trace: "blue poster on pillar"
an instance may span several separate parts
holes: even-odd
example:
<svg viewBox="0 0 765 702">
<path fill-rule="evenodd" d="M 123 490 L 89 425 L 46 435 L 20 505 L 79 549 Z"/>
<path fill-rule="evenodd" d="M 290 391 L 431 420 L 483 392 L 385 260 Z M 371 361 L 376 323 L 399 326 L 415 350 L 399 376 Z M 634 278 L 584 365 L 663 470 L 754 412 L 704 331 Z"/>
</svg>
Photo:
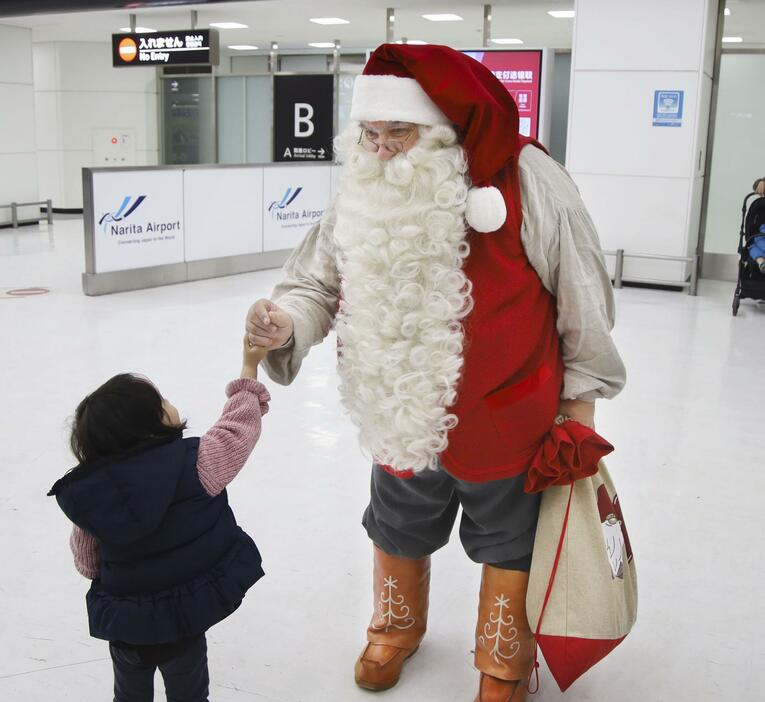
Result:
<svg viewBox="0 0 765 702">
<path fill-rule="evenodd" d="M 678 127 L 682 126 L 684 91 L 680 90 L 656 90 L 654 94 L 653 117 L 653 127 Z"/>
</svg>

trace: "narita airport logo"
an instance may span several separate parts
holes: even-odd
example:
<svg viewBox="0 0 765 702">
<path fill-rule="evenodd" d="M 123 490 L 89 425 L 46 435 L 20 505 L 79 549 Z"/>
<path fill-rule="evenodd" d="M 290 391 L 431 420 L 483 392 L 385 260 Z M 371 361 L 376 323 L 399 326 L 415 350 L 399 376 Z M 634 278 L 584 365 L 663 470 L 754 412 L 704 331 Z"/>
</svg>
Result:
<svg viewBox="0 0 765 702">
<path fill-rule="evenodd" d="M 124 222 L 134 214 L 148 197 L 144 195 L 135 196 L 124 196 L 120 205 L 116 210 L 103 214 L 99 220 L 99 224 L 105 234 L 112 236 L 138 235 L 143 234 L 163 235 L 170 232 L 180 231 L 180 220 L 159 222 L 151 221 L 139 223 L 134 221 L 128 223 Z"/>
<path fill-rule="evenodd" d="M 309 220 L 314 220 L 321 216 L 324 210 L 298 209 L 288 209 L 296 200 L 302 191 L 303 187 L 298 187 L 294 189 L 290 186 L 285 192 L 281 200 L 275 200 L 270 203 L 268 210 L 273 218 L 279 221 L 308 219 Z"/>
<path fill-rule="evenodd" d="M 278 210 L 282 210 L 289 206 L 298 196 L 302 190 L 302 187 L 298 187 L 293 191 L 292 187 L 288 187 L 284 195 L 280 201 L 272 201 L 268 209 L 273 215 Z"/>
</svg>

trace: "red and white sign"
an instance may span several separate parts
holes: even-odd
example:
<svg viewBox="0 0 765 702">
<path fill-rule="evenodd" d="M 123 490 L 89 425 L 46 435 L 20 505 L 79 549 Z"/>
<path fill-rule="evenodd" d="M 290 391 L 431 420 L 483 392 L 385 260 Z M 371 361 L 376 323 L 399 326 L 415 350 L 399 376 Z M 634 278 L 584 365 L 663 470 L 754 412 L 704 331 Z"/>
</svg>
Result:
<svg viewBox="0 0 765 702">
<path fill-rule="evenodd" d="M 490 69 L 513 97 L 518 107 L 520 120 L 519 129 L 521 134 L 539 139 L 539 116 L 542 61 L 542 50 L 524 50 L 513 51 L 507 50 L 498 50 L 496 51 L 470 51 L 464 52 Z"/>
</svg>

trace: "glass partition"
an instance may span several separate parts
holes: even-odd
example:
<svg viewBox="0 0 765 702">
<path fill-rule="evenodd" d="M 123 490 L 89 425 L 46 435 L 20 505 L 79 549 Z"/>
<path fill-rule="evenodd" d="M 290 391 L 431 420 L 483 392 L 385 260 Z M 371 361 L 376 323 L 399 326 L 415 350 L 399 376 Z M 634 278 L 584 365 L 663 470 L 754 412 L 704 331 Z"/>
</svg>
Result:
<svg viewBox="0 0 765 702">
<path fill-rule="evenodd" d="M 218 162 L 230 164 L 253 163 L 271 163 L 272 120 L 273 102 L 271 75 L 256 75 L 254 76 L 218 76 L 216 85 L 218 156 Z"/>
<path fill-rule="evenodd" d="M 762 88 L 765 71 L 765 53 L 724 53 L 721 57 L 717 107 L 714 119 L 714 135 L 704 245 L 705 253 L 736 255 L 742 203 L 754 180 L 765 175 L 765 92 Z"/>
<path fill-rule="evenodd" d="M 171 165 L 208 163 L 215 163 L 215 148 L 213 82 L 212 76 L 179 76 L 162 78 L 162 163 Z"/>
<path fill-rule="evenodd" d="M 270 75 L 262 76 L 247 76 L 246 81 L 246 97 L 245 158 L 248 163 L 267 163 L 272 161 L 273 107 L 273 96 L 272 79 Z"/>
<path fill-rule="evenodd" d="M 226 164 L 236 164 L 244 162 L 245 144 L 245 78 L 241 76 L 223 76 L 217 78 L 216 88 L 217 118 L 216 122 L 218 151 L 218 162 Z"/>
</svg>

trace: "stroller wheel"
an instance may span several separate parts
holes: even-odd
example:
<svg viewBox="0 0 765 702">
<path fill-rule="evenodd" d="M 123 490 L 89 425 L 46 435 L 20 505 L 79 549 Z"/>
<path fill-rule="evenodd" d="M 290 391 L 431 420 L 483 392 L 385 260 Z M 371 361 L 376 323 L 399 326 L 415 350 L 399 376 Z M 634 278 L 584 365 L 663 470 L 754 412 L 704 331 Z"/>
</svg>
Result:
<svg viewBox="0 0 765 702">
<path fill-rule="evenodd" d="M 732 312 L 733 316 L 737 316 L 738 311 L 740 302 L 740 298 L 737 294 L 734 298 L 732 308 Z"/>
</svg>

